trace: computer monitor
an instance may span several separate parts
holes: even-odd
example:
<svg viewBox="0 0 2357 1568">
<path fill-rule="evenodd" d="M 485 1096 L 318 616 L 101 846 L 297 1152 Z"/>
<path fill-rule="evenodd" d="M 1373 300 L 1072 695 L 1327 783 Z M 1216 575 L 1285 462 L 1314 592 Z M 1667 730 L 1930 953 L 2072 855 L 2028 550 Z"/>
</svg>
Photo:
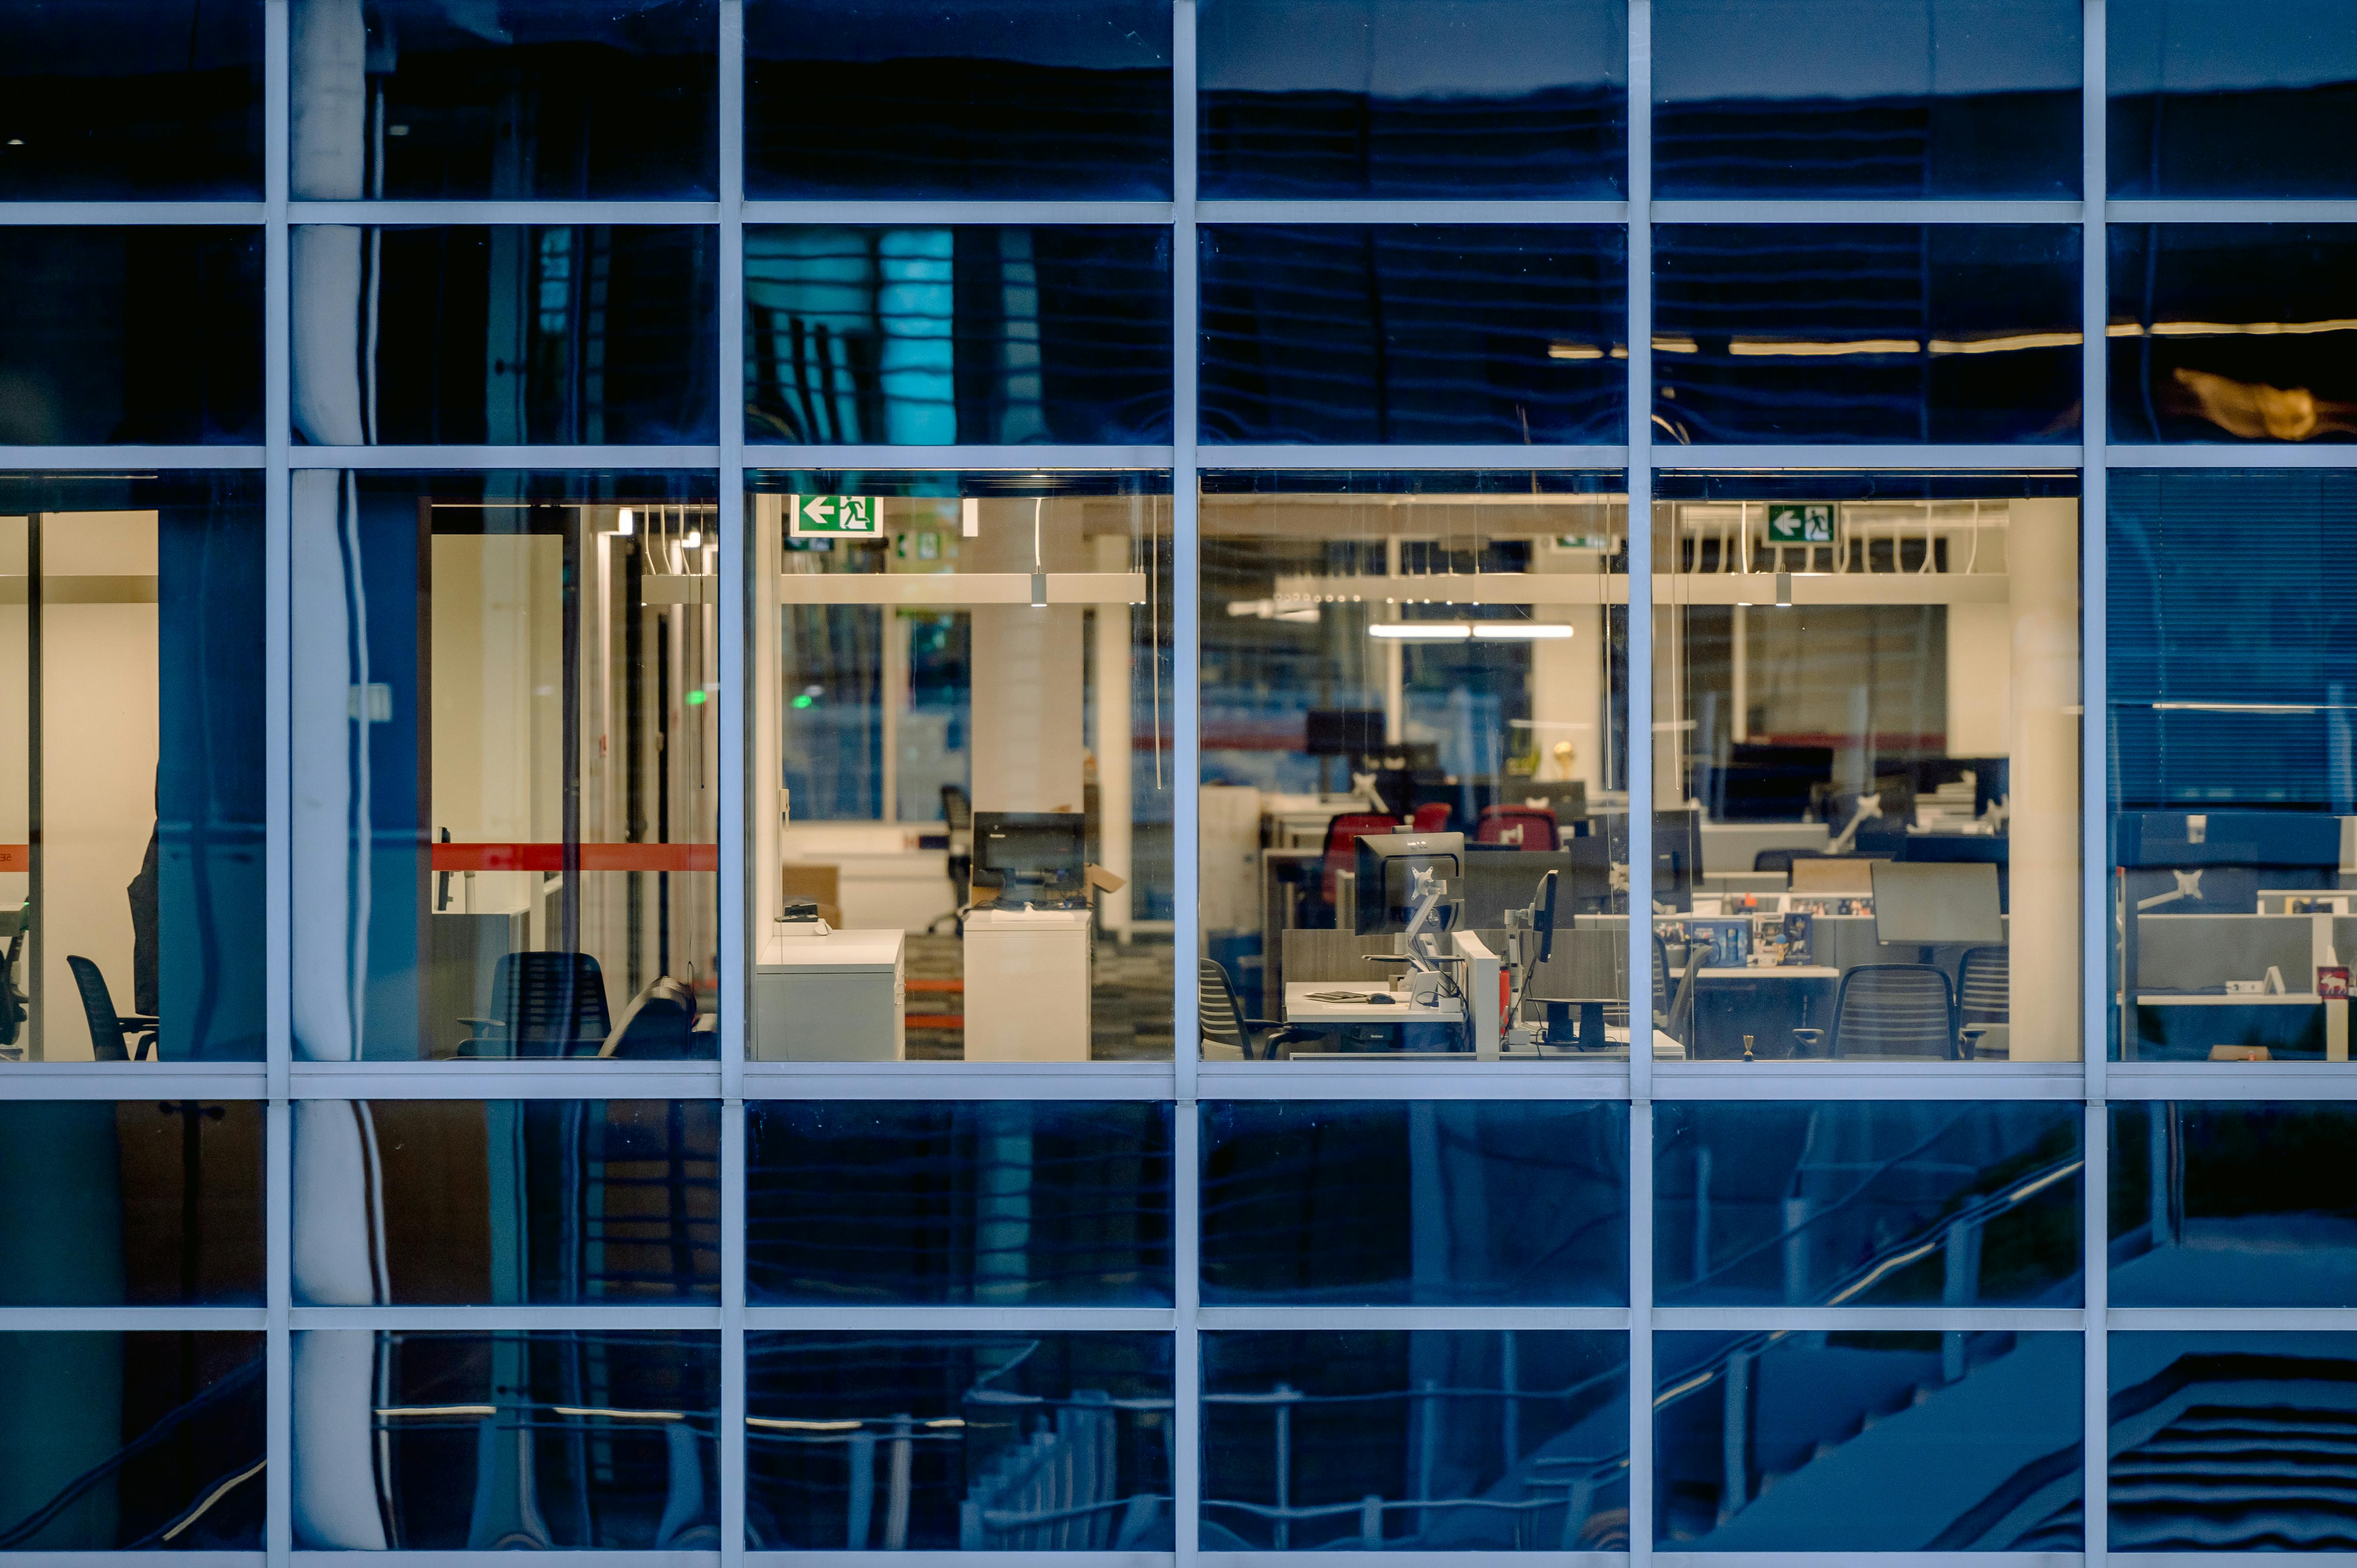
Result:
<svg viewBox="0 0 2357 1568">
<path fill-rule="evenodd" d="M 1079 813 L 1047 813 L 978 811 L 974 814 L 972 885 L 975 889 L 994 888 L 1005 903 L 1067 904 L 1082 896 L 1084 888 L 1086 818 Z"/>
<path fill-rule="evenodd" d="M 1497 803 L 1503 805 L 1543 805 L 1554 812 L 1561 832 L 1569 833 L 1586 818 L 1587 811 L 1585 781 L 1548 781 L 1508 779 L 1499 788 Z"/>
<path fill-rule="evenodd" d="M 1466 852 L 1464 835 L 1455 832 L 1370 834 L 1355 841 L 1356 931 L 1361 935 L 1404 932 L 1411 917 L 1413 871 L 1430 867 L 1442 881 L 1446 897 L 1455 897 L 1461 880 Z"/>
<path fill-rule="evenodd" d="M 1897 858 L 1910 864 L 1986 864 L 1996 866 L 2001 909 L 2009 911 L 2009 838 L 1996 834 L 1938 832 L 1906 834 Z"/>
<path fill-rule="evenodd" d="M 1933 945 L 1968 943 L 2001 943 L 2006 940 L 1995 864 L 1954 864 L 1879 861 L 1870 863 L 1878 941 L 1888 944 Z"/>
<path fill-rule="evenodd" d="M 1383 748 L 1385 736 L 1385 713 L 1380 709 L 1308 709 L 1306 717 L 1306 749 L 1311 756 L 1358 756 Z"/>
<path fill-rule="evenodd" d="M 1813 787 L 1831 779 L 1835 755 L 1831 747 L 1736 743 L 1730 746 L 1725 764 L 1703 767 L 1699 792 L 1715 822 L 1801 821 L 1806 816 Z"/>
<path fill-rule="evenodd" d="M 1546 872 L 1556 873 L 1555 919 L 1567 929 L 1577 913 L 1603 913 L 1609 897 L 1609 868 L 1602 838 L 1572 839 L 1556 852 L 1527 852 L 1510 846 L 1467 845 L 1458 896 L 1464 906 L 1457 925 L 1462 928 L 1495 929 L 1503 925 L 1505 911 L 1527 908 Z"/>
<path fill-rule="evenodd" d="M 1693 887 L 1704 874 L 1701 831 L 1702 814 L 1699 810 L 1657 811 L 1653 813 L 1653 903 L 1682 913 L 1691 909 Z M 1618 811 L 1606 819 L 1605 837 L 1610 864 L 1628 864 L 1628 816 Z"/>
</svg>

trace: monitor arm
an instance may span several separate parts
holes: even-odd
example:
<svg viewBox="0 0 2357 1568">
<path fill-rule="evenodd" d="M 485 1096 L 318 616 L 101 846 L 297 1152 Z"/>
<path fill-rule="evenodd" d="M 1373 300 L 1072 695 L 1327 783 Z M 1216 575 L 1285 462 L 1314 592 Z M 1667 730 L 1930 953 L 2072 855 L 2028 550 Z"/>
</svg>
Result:
<svg viewBox="0 0 2357 1568">
<path fill-rule="evenodd" d="M 1881 818 L 1882 813 L 1879 793 L 1862 793 L 1850 821 L 1828 845 L 1828 854 L 1836 855 L 1850 853 L 1859 829 L 1867 820 Z"/>
</svg>

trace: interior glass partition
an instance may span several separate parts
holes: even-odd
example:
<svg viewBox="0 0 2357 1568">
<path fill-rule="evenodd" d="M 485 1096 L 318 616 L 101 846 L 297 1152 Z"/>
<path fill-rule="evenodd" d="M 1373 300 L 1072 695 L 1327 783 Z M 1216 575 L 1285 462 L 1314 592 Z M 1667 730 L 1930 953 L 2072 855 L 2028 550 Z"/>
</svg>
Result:
<svg viewBox="0 0 2357 1568">
<path fill-rule="evenodd" d="M 1698 1059 L 2055 1061 L 2079 1058 L 2079 525 L 2075 475 L 1687 475 L 1663 474 L 1654 511 L 1655 855 L 1653 930 L 1689 1056 Z"/>
<path fill-rule="evenodd" d="M 752 814 L 754 995 L 749 1060 L 1079 1061 L 1167 1058 L 1171 1047 L 1170 500 L 1164 473 L 827 472 L 754 473 L 748 510 L 759 544 L 750 699 L 757 799 Z"/>
<path fill-rule="evenodd" d="M 1405 1052 L 1626 1057 L 1627 742 L 1625 732 L 1626 499 L 1614 474 L 1208 473 L 1202 493 L 1200 965 L 1205 1057 L 1238 1059 Z M 1512 996 L 1496 1001 L 1501 969 Z"/>
<path fill-rule="evenodd" d="M 717 513 L 707 479 L 671 475 L 388 474 L 307 470 L 294 484 L 296 887 L 298 1052 L 311 1061 L 572 1058 L 678 1059 L 716 1056 L 722 964 L 717 931 Z"/>
</svg>

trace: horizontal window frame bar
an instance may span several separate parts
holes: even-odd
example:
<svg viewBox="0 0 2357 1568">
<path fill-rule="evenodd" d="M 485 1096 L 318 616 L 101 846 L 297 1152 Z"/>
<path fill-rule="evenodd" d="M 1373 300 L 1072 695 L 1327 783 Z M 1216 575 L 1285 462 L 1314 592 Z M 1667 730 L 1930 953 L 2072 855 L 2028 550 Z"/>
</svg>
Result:
<svg viewBox="0 0 2357 1568">
<path fill-rule="evenodd" d="M 1740 225 L 1794 224 L 1969 224 L 1989 226 L 2007 224 L 2080 225 L 2085 220 L 2085 203 L 2078 199 L 1968 199 L 1946 200 L 1806 199 L 1655 199 L 1651 208 L 1652 221 L 1660 224 Z"/>
<path fill-rule="evenodd" d="M 2105 204 L 2104 216 L 2113 224 L 2150 224 L 2357 223 L 2357 199 L 2159 199 L 2112 200 Z"/>
<path fill-rule="evenodd" d="M 1198 225 L 1494 226 L 1499 225 L 1587 226 L 1626 224 L 1630 207 L 1625 199 L 1245 199 L 1200 200 L 1195 208 Z"/>
<path fill-rule="evenodd" d="M 264 1568 L 267 1553 L 258 1551 L 206 1550 L 172 1552 L 171 1568 Z M 145 1554 L 127 1552 L 42 1550 L 38 1559 L 52 1568 L 122 1568 L 133 1556 Z"/>
<path fill-rule="evenodd" d="M 113 473 L 124 470 L 221 471 L 258 471 L 265 468 L 267 449 L 263 446 L 0 446 L 0 473 L 58 472 Z"/>
<path fill-rule="evenodd" d="M 1483 1063 L 1466 1056 L 1462 1061 L 1428 1062 L 1405 1056 L 1397 1061 L 1369 1059 L 1330 1064 L 1306 1058 L 1267 1062 L 1203 1061 L 1197 1066 L 1198 1101 L 1323 1101 L 1340 1100 L 1419 1101 L 1625 1101 L 1630 1097 L 1627 1062 Z"/>
<path fill-rule="evenodd" d="M 2048 1063 L 1950 1062 L 1831 1062 L 1656 1061 L 1652 1097 L 1658 1101 L 1801 1101 L 1922 1100 L 2080 1101 L 2086 1098 L 2083 1064 L 2077 1061 Z"/>
<path fill-rule="evenodd" d="M 2104 1313 L 2104 1327 L 2113 1332 L 2330 1332 L 2357 1334 L 2357 1308 L 2300 1307 L 2285 1308 L 2112 1307 Z"/>
<path fill-rule="evenodd" d="M 1154 472 L 1174 467 L 1174 448 L 1149 444 L 1110 446 L 1056 445 L 1027 446 L 898 446 L 877 445 L 815 446 L 763 445 L 748 441 L 744 448 L 747 470 L 832 470 L 913 469 L 1015 470 L 1075 469 Z"/>
<path fill-rule="evenodd" d="M 264 227 L 267 220 L 267 203 L 256 200 L 40 200 L 0 202 L 0 227 Z"/>
<path fill-rule="evenodd" d="M 2079 445 L 1909 445 L 1874 446 L 1787 444 L 1735 444 L 1714 446 L 1667 446 L 1657 443 L 1652 448 L 1655 473 L 1797 468 L 1843 471 L 1963 470 L 1989 469 L 2058 473 L 2083 468 L 2083 447 Z"/>
<path fill-rule="evenodd" d="M 546 1306 L 523 1305 L 318 1306 L 296 1305 L 288 1309 L 290 1327 L 296 1332 L 331 1330 L 398 1331 L 442 1331 L 678 1330 L 719 1333 L 723 1309 L 716 1304 L 706 1306 L 675 1305 Z"/>
<path fill-rule="evenodd" d="M 2086 1559 L 2078 1552 L 1692 1552 L 1655 1550 L 1650 1559 L 1656 1568 L 2078 1568 Z M 2169 1554 L 2171 1563 L 2183 1561 L 2178 1554 Z M 2119 1554 L 2112 1554 L 2109 1561 L 2116 1563 Z"/>
<path fill-rule="evenodd" d="M 1458 446 L 1422 445 L 1345 445 L 1330 446 L 1225 444 L 1205 443 L 1198 448 L 1198 467 L 1207 472 L 1291 471 L 1332 469 L 1405 470 L 1500 469 L 1512 472 L 1531 470 L 1625 471 L 1629 462 L 1626 446 L 1522 446 L 1493 444 Z"/>
<path fill-rule="evenodd" d="M 1176 1073 L 1168 1062 L 1111 1062 L 1082 1064 L 1009 1062 L 747 1062 L 743 1065 L 743 1096 L 746 1101 L 1140 1101 L 1172 1102 L 1177 1099 Z"/>
<path fill-rule="evenodd" d="M 479 1568 L 488 1553 L 459 1549 L 356 1551 L 337 1549 L 309 1550 L 297 1548 L 287 1555 L 293 1568 L 355 1568 L 358 1562 L 374 1568 Z M 717 1552 L 707 1549 L 641 1550 L 609 1549 L 562 1549 L 565 1568 L 713 1568 L 722 1560 Z M 172 1568 L 180 1568 L 190 1554 L 173 1554 Z M 902 1568 L 900 1558 L 912 1554 L 895 1554 L 894 1568 Z M 253 1553 L 250 1560 L 260 1563 L 264 1554 Z M 124 1556 L 116 1555 L 112 1562 L 121 1565 Z M 777 1554 L 800 1559 L 805 1554 Z"/>
<path fill-rule="evenodd" d="M 1626 1333 L 1635 1326 L 1637 1316 L 1625 1306 L 1394 1306 L 1326 1305 L 1293 1306 L 1265 1305 L 1205 1305 L 1197 1308 L 1196 1324 L 1204 1332 L 1381 1331 L 1529 1331 L 1559 1330 Z"/>
<path fill-rule="evenodd" d="M 743 202 L 745 225 L 941 227 L 967 226 L 1084 226 L 1096 225 L 1168 227 L 1175 221 L 1175 206 L 1168 201 L 907 199 L 863 200 L 769 199 Z"/>
<path fill-rule="evenodd" d="M 513 1061 L 322 1062 L 296 1059 L 289 1067 L 288 1097 L 296 1101 L 653 1099 L 715 1100 L 722 1097 L 721 1064 L 598 1059 L 535 1062 Z"/>
<path fill-rule="evenodd" d="M 106 1305 L 99 1306 L 0 1306 L 0 1332 L 110 1331 L 122 1332 L 262 1332 L 269 1326 L 267 1306 L 214 1306 L 198 1305 L 145 1307 Z"/>
<path fill-rule="evenodd" d="M 2115 473 L 2141 468 L 2357 468 L 2357 442 L 2317 446 L 2264 445 L 2236 446 L 2212 444 L 2165 446 L 2116 444 L 2109 445 L 2107 467 Z"/>
<path fill-rule="evenodd" d="M 411 469 L 467 471 L 512 469 L 592 471 L 611 469 L 690 471 L 713 471 L 716 491 L 720 448 L 716 446 L 295 446 L 288 459 L 293 469 L 373 470 Z"/>
<path fill-rule="evenodd" d="M 0 1068 L 0 1090 L 9 1100 L 56 1101 L 123 1101 L 157 1099 L 250 1101 L 268 1099 L 267 1069 L 264 1063 L 179 1064 L 70 1062 L 11 1062 Z"/>
<path fill-rule="evenodd" d="M 997 1306 L 871 1306 L 855 1305 L 790 1306 L 748 1304 L 743 1314 L 748 1332 L 1128 1332 L 1171 1333 L 1177 1328 L 1178 1314 L 1174 1307 Z"/>
<path fill-rule="evenodd" d="M 292 200 L 286 205 L 290 225 L 383 226 L 575 225 L 717 227 L 721 220 L 718 200 L 657 201 L 651 200 Z"/>
<path fill-rule="evenodd" d="M 2357 1100 L 2357 1078 L 2346 1064 L 2319 1062 L 2222 1063 L 2150 1063 L 2112 1061 L 2105 1064 L 2104 1099 L 2116 1101 L 2276 1101 L 2287 1104 Z"/>
<path fill-rule="evenodd" d="M 1654 1332 L 1741 1332 L 1762 1331 L 1809 1332 L 2049 1332 L 2083 1333 L 2089 1326 L 2090 1314 L 2083 1308 L 1977 1307 L 1788 1307 L 1734 1305 L 1719 1307 L 1655 1308 L 1650 1317 Z"/>
</svg>

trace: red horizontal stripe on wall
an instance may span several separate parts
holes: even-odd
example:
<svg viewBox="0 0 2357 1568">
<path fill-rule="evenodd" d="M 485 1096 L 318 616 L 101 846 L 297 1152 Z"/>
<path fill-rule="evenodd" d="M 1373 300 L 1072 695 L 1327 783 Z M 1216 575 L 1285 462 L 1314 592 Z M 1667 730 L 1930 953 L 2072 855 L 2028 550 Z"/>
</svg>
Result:
<svg viewBox="0 0 2357 1568">
<path fill-rule="evenodd" d="M 715 872 L 717 868 L 716 844 L 584 843 L 579 847 L 580 868 L 585 872 Z M 431 865 L 435 872 L 532 871 L 553 873 L 563 871 L 563 846 L 558 843 L 433 843 Z"/>
</svg>

